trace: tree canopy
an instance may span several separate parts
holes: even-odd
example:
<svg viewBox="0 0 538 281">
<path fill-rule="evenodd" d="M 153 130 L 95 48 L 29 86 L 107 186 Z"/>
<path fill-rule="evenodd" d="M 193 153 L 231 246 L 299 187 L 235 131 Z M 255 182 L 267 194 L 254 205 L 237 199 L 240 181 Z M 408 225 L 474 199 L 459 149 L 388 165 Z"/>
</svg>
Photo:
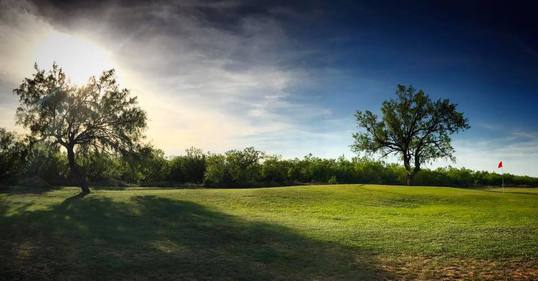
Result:
<svg viewBox="0 0 538 281">
<path fill-rule="evenodd" d="M 417 90 L 411 86 L 398 85 L 396 91 L 396 98 L 383 102 L 381 109 L 381 117 L 369 111 L 358 111 L 355 115 L 359 127 L 365 130 L 353 134 L 354 142 L 352 149 L 357 152 L 377 153 L 384 157 L 390 154 L 397 154 L 401 159 L 407 172 L 407 184 L 410 185 L 415 174 L 421 169 L 421 165 L 439 158 L 447 158 L 455 161 L 454 149 L 451 143 L 450 135 L 461 131 L 470 128 L 469 123 L 462 113 L 457 111 L 457 105 L 452 103 L 447 99 L 440 99 L 434 102 L 421 90 Z"/>
<path fill-rule="evenodd" d="M 90 77 L 87 84 L 80 86 L 72 85 L 63 70 L 58 65 L 54 64 L 49 71 L 41 70 L 35 65 L 35 73 L 29 78 L 25 78 L 18 88 L 14 89 L 14 93 L 19 97 L 19 105 L 17 109 L 17 123 L 29 128 L 32 135 L 62 146 L 67 150 L 70 170 L 80 183 L 83 193 L 89 193 L 87 182 L 83 171 L 76 162 L 75 153 L 82 151 L 94 150 L 102 152 L 125 152 L 134 149 L 143 137 L 143 130 L 146 126 L 146 114 L 138 105 L 137 98 L 131 96 L 129 90 L 120 88 L 115 76 L 114 70 L 104 71 L 98 78 Z"/>
</svg>

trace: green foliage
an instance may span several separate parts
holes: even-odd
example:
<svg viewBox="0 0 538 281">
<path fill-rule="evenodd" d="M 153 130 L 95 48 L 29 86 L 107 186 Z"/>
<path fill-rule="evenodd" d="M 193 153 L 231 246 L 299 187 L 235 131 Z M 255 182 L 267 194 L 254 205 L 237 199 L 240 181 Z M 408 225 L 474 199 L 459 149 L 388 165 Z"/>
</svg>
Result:
<svg viewBox="0 0 538 281">
<path fill-rule="evenodd" d="M 226 160 L 226 156 L 221 154 L 210 154 L 207 156 L 206 167 L 206 172 L 204 178 L 205 183 L 210 185 L 223 184 L 229 184 L 231 181 L 231 177 L 228 170 Z"/>
<path fill-rule="evenodd" d="M 292 177 L 290 177 L 289 172 L 293 164 L 289 161 L 283 160 L 280 156 L 271 155 L 264 158 L 261 169 L 261 181 L 272 185 L 277 184 L 285 184 L 291 182 Z"/>
<path fill-rule="evenodd" d="M 68 178 L 69 172 L 69 167 L 66 154 L 61 152 L 58 146 L 45 143 L 36 143 L 30 151 L 21 177 L 38 177 L 51 185 L 71 184 Z"/>
<path fill-rule="evenodd" d="M 28 153 L 31 147 L 30 139 L 22 140 L 14 133 L 7 131 L 3 128 L 0 128 L 0 182 L 4 182 L 16 179 L 22 170 L 27 159 Z"/>
<path fill-rule="evenodd" d="M 148 145 L 141 146 L 134 150 L 123 156 L 123 162 L 126 167 L 127 172 L 124 176 L 125 181 L 133 182 L 146 185 L 149 184 L 161 183 L 167 180 L 167 178 L 170 172 L 170 167 L 169 163 L 165 157 L 163 151 Z"/>
<path fill-rule="evenodd" d="M 206 172 L 206 156 L 202 150 L 192 147 L 187 149 L 185 155 L 179 156 L 174 157 L 169 161 L 170 169 L 169 179 L 174 182 L 186 183 L 190 183 L 201 184 L 204 180 L 204 176 Z"/>
<path fill-rule="evenodd" d="M 381 118 L 370 111 L 358 111 L 355 116 L 359 127 L 366 131 L 353 134 L 355 141 L 351 148 L 357 152 L 380 153 L 383 157 L 390 154 L 397 154 L 401 159 L 407 172 L 407 183 L 411 184 L 412 177 L 421 169 L 421 165 L 439 158 L 445 158 L 454 159 L 450 135 L 469 128 L 468 121 L 461 112 L 456 111 L 456 105 L 451 103 L 448 99 L 433 101 L 421 90 L 417 91 L 411 86 L 398 85 L 396 92 L 397 98 L 383 102 L 381 109 Z"/>
<path fill-rule="evenodd" d="M 254 185 L 258 183 L 261 177 L 261 163 L 260 163 L 264 156 L 263 152 L 255 150 L 253 147 L 248 147 L 243 150 L 232 150 L 228 151 L 223 155 L 210 154 L 208 157 L 206 170 L 205 181 L 207 184 L 214 185 L 220 185 L 225 184 L 235 186 L 243 186 Z"/>
<path fill-rule="evenodd" d="M 117 180 L 122 178 L 127 172 L 120 158 L 112 154 L 95 151 L 91 151 L 79 157 L 79 161 L 84 168 L 85 168 L 88 179 L 92 184 L 99 185 L 114 185 L 119 184 Z M 133 179 L 134 182 L 137 182 Z"/>
<path fill-rule="evenodd" d="M 338 182 L 336 176 L 332 176 L 328 181 L 327 183 L 330 184 L 337 184 Z"/>
<path fill-rule="evenodd" d="M 263 152 L 255 150 L 253 147 L 248 147 L 243 150 L 230 150 L 225 153 L 226 159 L 226 164 L 230 177 L 232 184 L 245 185 L 254 184 L 259 182 L 260 177 L 261 167 L 260 162 L 264 155 Z"/>
</svg>

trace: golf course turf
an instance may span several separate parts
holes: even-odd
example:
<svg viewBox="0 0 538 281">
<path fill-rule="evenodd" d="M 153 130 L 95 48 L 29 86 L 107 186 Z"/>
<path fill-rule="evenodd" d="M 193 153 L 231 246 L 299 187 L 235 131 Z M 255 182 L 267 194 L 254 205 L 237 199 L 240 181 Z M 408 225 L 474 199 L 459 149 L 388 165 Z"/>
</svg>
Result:
<svg viewBox="0 0 538 281">
<path fill-rule="evenodd" d="M 0 275 L 2 280 L 312 280 L 455 279 L 502 280 L 507 279 L 538 280 L 538 188 L 474 189 L 440 187 L 414 187 L 367 185 L 325 185 L 246 189 L 170 189 L 154 188 L 115 190 L 100 189 L 79 200 L 65 200 L 78 192 L 77 188 L 63 188 L 45 192 L 23 189 L 0 193 Z"/>
</svg>

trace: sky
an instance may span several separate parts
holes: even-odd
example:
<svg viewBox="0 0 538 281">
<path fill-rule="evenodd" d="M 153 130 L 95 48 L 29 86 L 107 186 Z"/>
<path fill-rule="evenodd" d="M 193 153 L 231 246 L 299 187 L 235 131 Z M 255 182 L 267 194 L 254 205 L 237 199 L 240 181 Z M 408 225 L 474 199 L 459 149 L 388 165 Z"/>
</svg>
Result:
<svg viewBox="0 0 538 281">
<path fill-rule="evenodd" d="M 538 5 L 530 1 L 196 1 L 43 1 L 0 0 L 0 127 L 23 132 L 15 123 L 17 100 L 11 91 L 26 77 L 32 74 L 34 62 L 42 68 L 49 68 L 54 61 L 64 68 L 74 83 L 79 84 L 106 69 L 115 68 L 121 85 L 131 90 L 148 114 L 149 122 L 146 134 L 149 141 L 169 155 L 178 155 L 191 145 L 214 153 L 249 146 L 287 158 L 301 157 L 309 153 L 321 157 L 354 156 L 349 147 L 353 142 L 352 133 L 358 131 L 353 114 L 358 110 L 378 111 L 383 101 L 393 97 L 397 83 L 411 85 L 426 92 L 434 99 L 449 98 L 470 121 L 471 129 L 453 136 L 456 162 L 442 160 L 431 163 L 430 168 L 449 165 L 480 170 L 496 171 L 498 161 L 503 160 L 505 172 L 538 176 L 538 19 L 535 15 Z"/>
</svg>

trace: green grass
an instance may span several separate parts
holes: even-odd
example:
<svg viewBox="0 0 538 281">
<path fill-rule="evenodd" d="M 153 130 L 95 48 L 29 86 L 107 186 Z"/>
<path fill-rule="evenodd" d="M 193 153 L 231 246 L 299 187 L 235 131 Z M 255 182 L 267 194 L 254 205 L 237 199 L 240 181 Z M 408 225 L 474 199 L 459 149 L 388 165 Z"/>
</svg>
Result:
<svg viewBox="0 0 538 281">
<path fill-rule="evenodd" d="M 0 194 L 0 275 L 3 279 L 28 280 L 362 280 L 385 279 L 538 279 L 538 189 L 508 188 L 504 193 L 497 189 L 473 189 L 360 185 L 333 185 L 248 189 L 161 189 L 97 190 L 81 200 L 64 200 L 78 192 L 73 188 L 65 188 L 45 193 L 15 192 Z"/>
</svg>

